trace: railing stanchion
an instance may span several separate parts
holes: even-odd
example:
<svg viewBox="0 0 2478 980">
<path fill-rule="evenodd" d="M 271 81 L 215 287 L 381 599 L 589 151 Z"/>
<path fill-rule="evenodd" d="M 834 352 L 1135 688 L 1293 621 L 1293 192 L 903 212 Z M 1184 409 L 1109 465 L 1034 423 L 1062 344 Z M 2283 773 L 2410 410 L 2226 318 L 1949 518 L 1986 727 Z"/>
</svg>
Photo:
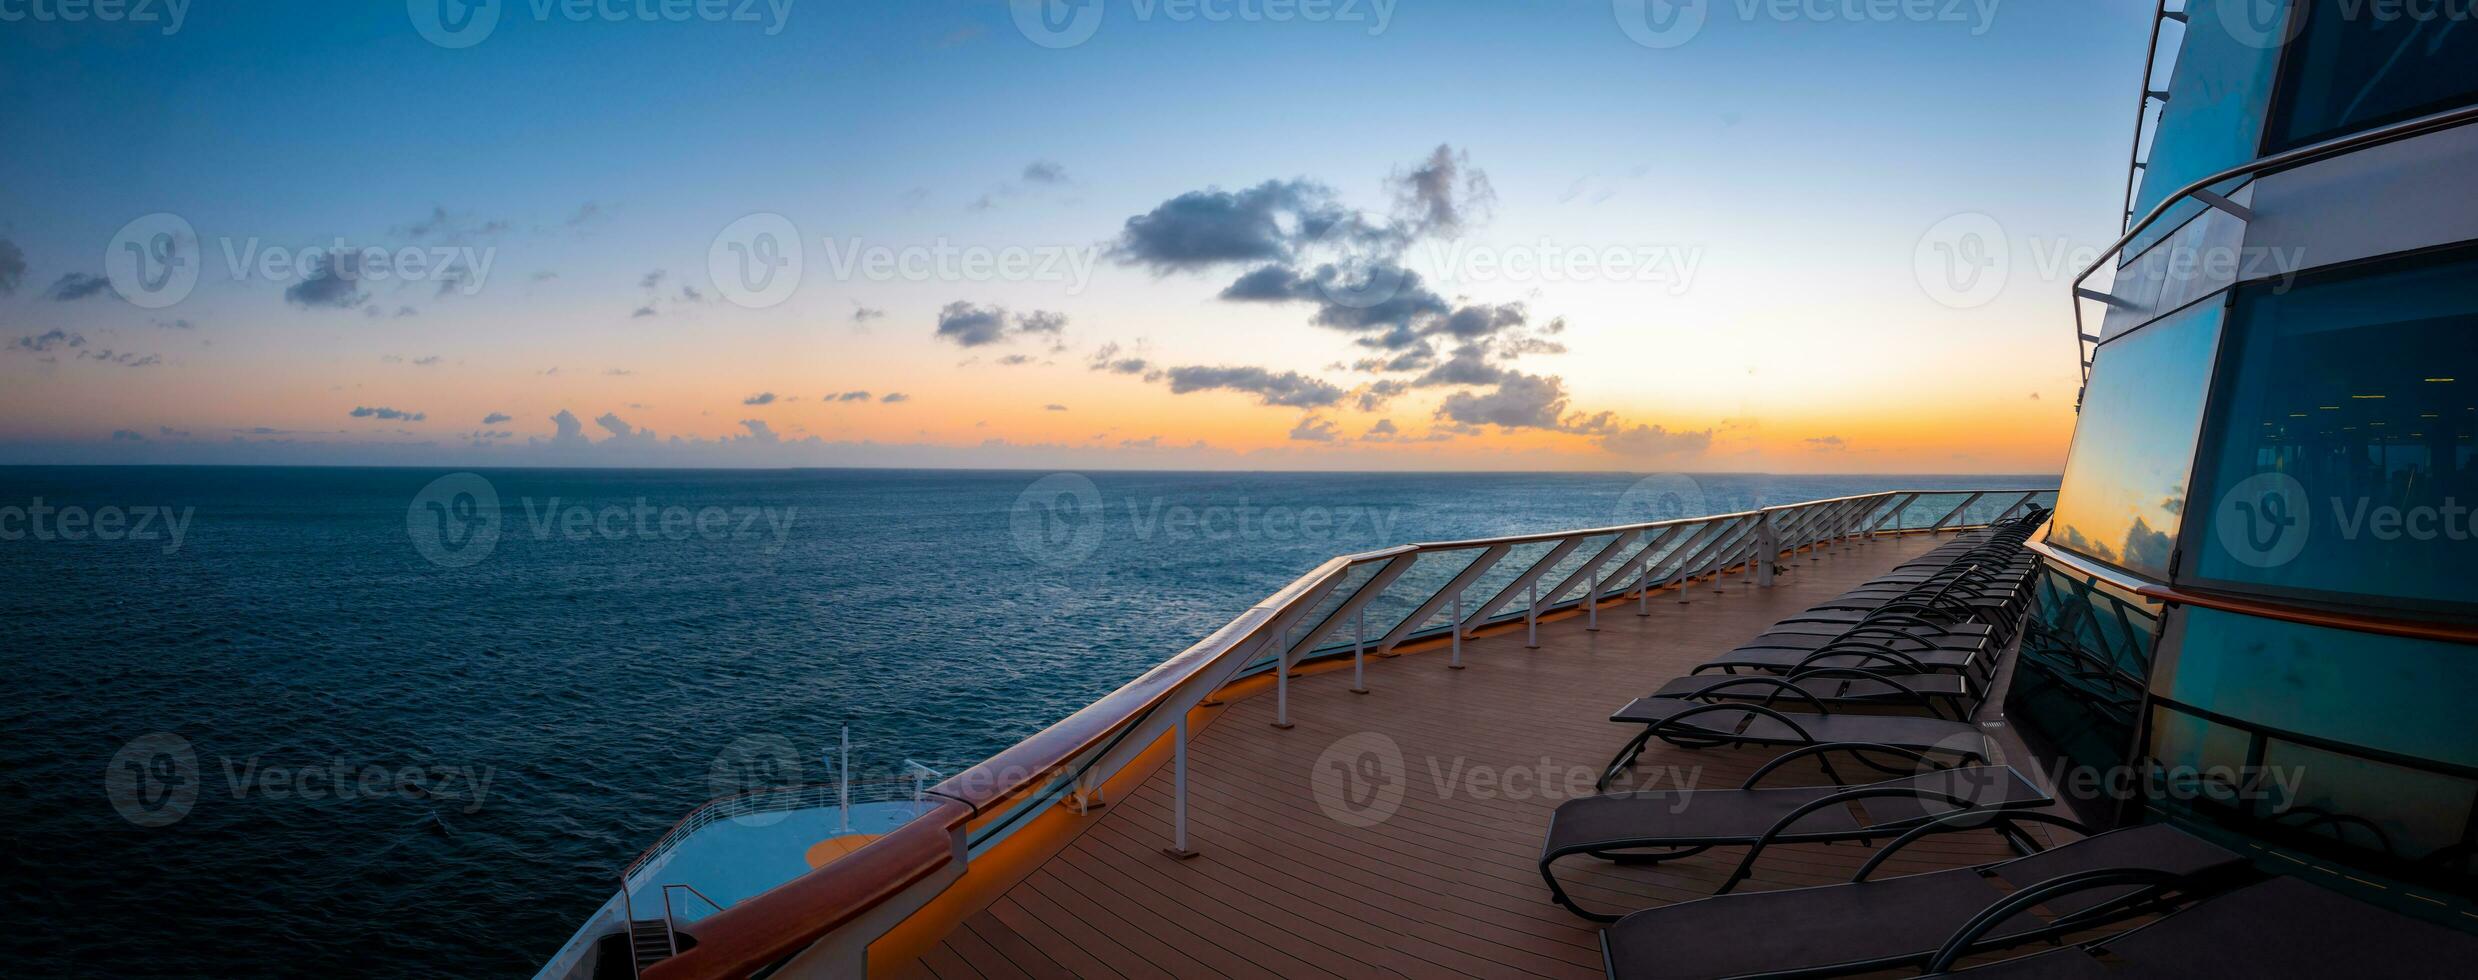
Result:
<svg viewBox="0 0 2478 980">
<path fill-rule="evenodd" d="M 1355 615 L 1353 657 L 1354 680 L 1351 692 L 1357 694 L 1365 694 L 1370 693 L 1364 682 L 1365 618 L 1365 606 Z"/>
<path fill-rule="evenodd" d="M 1538 613 L 1537 577 L 1527 583 L 1526 592 L 1527 649 L 1539 649 L 1537 611 Z"/>
<path fill-rule="evenodd" d="M 850 769 L 849 756 L 850 750 L 849 725 L 842 726 L 839 770 L 839 831 L 845 833 L 850 832 Z"/>
<path fill-rule="evenodd" d="M 1288 717 L 1287 702 L 1287 691 L 1290 668 L 1288 653 L 1291 646 L 1290 630 L 1286 627 L 1280 635 L 1274 664 L 1277 680 L 1277 717 L 1271 727 L 1287 730 L 1295 727 Z"/>
<path fill-rule="evenodd" d="M 1778 530 L 1768 514 L 1759 526 L 1758 555 L 1755 560 L 1761 564 L 1756 570 L 1756 584 L 1760 587 L 1769 588 L 1774 585 L 1778 557 L 1780 548 Z"/>
<path fill-rule="evenodd" d="M 1463 595 L 1461 590 L 1457 588 L 1452 599 L 1452 620 L 1450 624 L 1451 650 L 1449 669 L 1458 670 L 1464 669 L 1462 662 L 1462 649 Z"/>
<path fill-rule="evenodd" d="M 1595 577 L 1587 577 L 1584 599 L 1587 615 L 1586 631 L 1598 632 L 1599 628 L 1597 624 L 1597 612 L 1599 596 L 1595 570 Z"/>
<path fill-rule="evenodd" d="M 1638 577 L 1638 617 L 1649 617 L 1648 599 L 1653 563 L 1651 548 L 1660 542 L 1647 543 L 1645 552 L 1642 557 L 1643 565 Z"/>
<path fill-rule="evenodd" d="M 1183 860 L 1195 857 L 1197 853 L 1189 847 L 1188 837 L 1189 731 L 1189 720 L 1186 712 L 1182 712 L 1176 722 L 1174 740 L 1174 788 L 1173 845 L 1164 852 L 1175 859 Z"/>
</svg>

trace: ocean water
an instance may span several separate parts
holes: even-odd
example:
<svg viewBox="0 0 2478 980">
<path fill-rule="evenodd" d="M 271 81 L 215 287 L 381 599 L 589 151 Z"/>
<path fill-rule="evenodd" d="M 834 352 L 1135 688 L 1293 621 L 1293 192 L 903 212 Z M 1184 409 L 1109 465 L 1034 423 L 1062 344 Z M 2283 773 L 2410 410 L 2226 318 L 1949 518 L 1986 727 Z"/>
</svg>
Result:
<svg viewBox="0 0 2478 980">
<path fill-rule="evenodd" d="M 529 976 L 617 886 L 617 869 L 699 801 L 738 788 L 734 759 L 788 743 L 815 780 L 840 725 L 853 729 L 857 771 L 885 775 L 910 758 L 954 771 L 1046 726 L 1184 647 L 1329 556 L 1404 543 L 1603 525 L 1899 488 L 2054 488 L 2056 477 L 1236 474 L 865 471 L 588 471 L 230 468 L 0 468 L 0 836 L 1 969 L 13 976 Z"/>
</svg>

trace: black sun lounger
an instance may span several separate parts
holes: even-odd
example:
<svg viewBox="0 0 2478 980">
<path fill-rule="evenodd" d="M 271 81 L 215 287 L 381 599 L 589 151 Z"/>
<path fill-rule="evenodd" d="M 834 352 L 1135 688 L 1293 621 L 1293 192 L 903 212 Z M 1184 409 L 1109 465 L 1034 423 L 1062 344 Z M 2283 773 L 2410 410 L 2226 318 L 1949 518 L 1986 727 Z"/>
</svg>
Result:
<svg viewBox="0 0 2478 980">
<path fill-rule="evenodd" d="M 1984 681 L 1993 674 L 1994 652 L 1978 650 L 1936 649 L 1904 651 L 1887 644 L 1858 641 L 1814 651 L 1775 648 L 1734 651 L 1698 666 L 1694 673 L 1720 672 L 1733 674 L 1740 669 L 1792 674 L 1828 667 L 1858 668 L 1888 675 L 1952 673 Z"/>
<path fill-rule="evenodd" d="M 1554 901 L 1579 915 L 1602 922 L 1615 921 L 1619 916 L 1586 909 L 1569 894 L 1554 872 L 1556 861 L 1581 854 L 1620 864 L 1647 864 L 1695 855 L 1714 847 L 1750 847 L 1738 871 L 1719 888 L 1724 894 L 1742 881 L 1764 849 L 1775 844 L 1887 840 L 1933 819 L 1967 809 L 2001 810 L 2044 807 L 2054 800 L 2008 766 L 1935 769 L 1861 786 L 1762 787 L 1757 784 L 1786 760 L 1824 750 L 1906 755 L 1923 763 L 1925 756 L 1872 746 L 1829 745 L 1802 750 L 1767 764 L 1738 788 L 1638 791 L 1582 798 L 1561 803 L 1552 816 L 1538 867 Z"/>
<path fill-rule="evenodd" d="M 1946 975 L 1982 980 L 2069 980 L 2082 977 L 2169 980 L 2205 976 L 2293 977 L 2347 977 L 2376 980 L 2467 976 L 2478 961 L 2478 937 L 2403 916 L 2285 875 L 2226 893 L 2109 939 Z M 1958 933 L 1930 968 L 1944 967 L 1970 950 Z M 2094 955 L 2107 956 L 2116 966 L 2103 966 Z"/>
<path fill-rule="evenodd" d="M 2249 869 L 2244 857 L 2167 825 L 2149 825 L 2106 833 L 1997 864 L 1873 880 L 1868 877 L 1894 851 L 1957 818 L 1950 817 L 1909 831 L 1872 857 L 1851 883 L 1719 896 L 1631 913 L 1602 933 L 1608 975 L 1629 980 L 1777 976 L 1818 977 L 1925 965 L 1965 928 L 1982 928 L 1979 949 L 2013 945 L 2095 926 L 2224 886 Z M 2036 905 L 1985 923 L 1977 918 L 2019 896 L 2036 894 Z M 2036 815 L 1969 813 L 1956 826 L 2017 822 Z"/>
<path fill-rule="evenodd" d="M 1611 715 L 1612 722 L 1645 726 L 1614 757 L 1595 787 L 1603 789 L 1630 766 L 1653 737 L 1686 748 L 1732 745 L 1808 746 L 1829 743 L 1863 743 L 1979 761 L 1987 759 L 1985 735 L 1972 723 L 1938 718 L 1868 714 L 1836 714 L 1816 699 L 1792 688 L 1784 691 L 1788 701 L 1801 702 L 1813 710 L 1789 714 L 1758 704 L 1694 701 L 1655 697 L 1638 698 Z"/>
<path fill-rule="evenodd" d="M 1785 697 L 1797 697 L 1782 690 L 1778 683 L 1786 682 L 1810 699 L 1830 707 L 1875 706 L 1924 708 L 1933 717 L 1964 721 L 1976 709 L 1984 694 L 1965 675 L 1949 673 L 1890 673 L 1855 667 L 1815 667 L 1782 677 L 1764 676 L 1696 674 L 1674 679 L 1655 692 L 1652 697 L 1702 701 L 1759 701 L 1769 706 Z"/>
</svg>

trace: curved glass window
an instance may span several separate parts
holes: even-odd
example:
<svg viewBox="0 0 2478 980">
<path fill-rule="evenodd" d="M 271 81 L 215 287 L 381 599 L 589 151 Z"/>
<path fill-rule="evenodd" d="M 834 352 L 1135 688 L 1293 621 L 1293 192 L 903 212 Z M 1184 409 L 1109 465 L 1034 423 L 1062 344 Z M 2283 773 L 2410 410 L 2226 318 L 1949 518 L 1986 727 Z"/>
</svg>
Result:
<svg viewBox="0 0 2478 980">
<path fill-rule="evenodd" d="M 2362 596 L 2443 605 L 2478 603 L 2478 540 L 2471 510 L 2478 505 L 2478 293 L 2478 248 L 2308 277 L 2284 292 L 2277 282 L 2240 287 L 2230 310 L 2220 391 L 2193 498 L 2203 511 L 2185 545 L 2185 575 L 2249 592 L 2343 601 Z"/>
<path fill-rule="evenodd" d="M 2048 543 L 2159 579 L 2167 578 L 2210 381 L 2223 310 L 2217 301 L 2205 301 L 2100 346 L 2064 474 Z"/>
<path fill-rule="evenodd" d="M 2469 69 L 2478 56 L 2478 5 L 2442 0 L 2385 3 L 2366 0 L 2312 0 L 2296 39 L 2290 45 L 2279 83 L 2279 103 L 2272 127 L 2271 152 L 2301 145 L 2478 101 L 2478 74 Z"/>
</svg>

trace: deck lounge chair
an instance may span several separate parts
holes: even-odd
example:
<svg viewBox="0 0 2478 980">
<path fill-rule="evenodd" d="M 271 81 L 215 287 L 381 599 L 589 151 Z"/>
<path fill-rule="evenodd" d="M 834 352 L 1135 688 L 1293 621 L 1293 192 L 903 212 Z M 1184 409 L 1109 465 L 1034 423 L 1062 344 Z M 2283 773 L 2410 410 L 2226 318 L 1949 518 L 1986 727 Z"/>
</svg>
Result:
<svg viewBox="0 0 2478 980">
<path fill-rule="evenodd" d="M 1860 667 L 1813 667 L 1779 678 L 1827 707 L 1917 707 L 1938 718 L 1965 721 L 1984 699 L 1986 691 L 1969 677 L 1955 673 L 1900 673 L 1876 671 Z M 1672 680 L 1653 693 L 1652 697 L 1702 701 L 1757 701 L 1770 706 L 1786 695 L 1778 686 L 1762 682 L 1776 678 L 1727 674 L 1694 674 Z"/>
<path fill-rule="evenodd" d="M 1725 894 L 1746 878 L 1764 849 L 1776 844 L 1862 842 L 1888 838 L 1942 816 L 1969 809 L 2001 810 L 2045 807 L 2055 801 L 2013 769 L 2002 766 L 1935 769 L 1859 786 L 1761 786 L 1766 777 L 1791 760 L 1830 751 L 1900 756 L 1924 763 L 1926 756 L 1882 746 L 1834 744 L 1799 750 L 1768 763 L 1736 789 L 1686 789 L 1624 792 L 1562 802 L 1552 816 L 1538 866 L 1554 901 L 1579 915 L 1602 922 L 1615 921 L 1619 915 L 1593 911 L 1578 904 L 1555 875 L 1556 861 L 1581 854 L 1620 864 L 1647 864 L 1694 855 L 1718 846 L 1750 848 L 1738 870 L 1718 888 Z"/>
<path fill-rule="evenodd" d="M 1632 765 L 1653 737 L 1686 748 L 1732 745 L 1810 746 L 1831 743 L 1865 743 L 1959 758 L 1964 761 L 1984 761 L 1988 758 L 1986 736 L 1972 723 L 1938 718 L 1891 715 L 1834 713 L 1821 701 L 1779 678 L 1744 678 L 1772 683 L 1784 694 L 1784 703 L 1802 703 L 1811 710 L 1791 714 L 1758 704 L 1683 700 L 1657 697 L 1639 698 L 1613 713 L 1611 721 L 1644 727 L 1618 751 L 1595 786 L 1601 790 Z"/>
<path fill-rule="evenodd" d="M 2464 977 L 2478 961 L 2478 938 L 2397 914 L 2285 875 L 2219 895 L 2128 932 L 2102 940 L 1945 975 L 1981 980 L 2077 980 L 2084 977 L 2130 980 L 2178 980 L 2200 976 L 2404 978 Z M 1973 949 L 1958 933 L 1929 965 L 1940 972 Z M 2106 956 L 2115 966 L 2103 966 L 2097 956 Z"/>
<path fill-rule="evenodd" d="M 1636 912 L 1603 931 L 1603 950 L 1609 976 L 1621 978 L 1816 977 L 1927 965 L 1965 927 L 1980 929 L 1974 948 L 1999 948 L 2080 930 L 2219 890 L 2249 871 L 2248 862 L 2236 853 L 2166 825 L 2148 825 L 2105 833 L 1997 864 L 1871 880 L 1885 858 L 1927 834 L 1966 827 L 2025 822 L 2070 823 L 2040 814 L 1975 812 L 1942 819 L 1910 830 L 1872 857 L 1850 883 L 1719 896 Z M 1984 922 L 1978 917 L 2022 895 L 2037 895 L 2036 904 Z"/>
</svg>

